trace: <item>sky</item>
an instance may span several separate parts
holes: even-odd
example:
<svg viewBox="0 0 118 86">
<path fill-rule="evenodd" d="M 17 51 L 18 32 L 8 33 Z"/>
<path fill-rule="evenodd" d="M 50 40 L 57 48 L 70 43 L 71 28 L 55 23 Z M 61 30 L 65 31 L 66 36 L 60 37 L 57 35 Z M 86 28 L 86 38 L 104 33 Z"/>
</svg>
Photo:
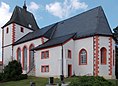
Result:
<svg viewBox="0 0 118 86">
<path fill-rule="evenodd" d="M 105 13 L 108 20 L 110 26 L 112 30 L 117 26 L 118 26 L 118 0 L 26 0 L 27 10 L 33 13 L 37 22 L 38 26 L 41 28 L 54 23 L 71 17 L 81 13 L 90 9 L 94 8 L 98 6 L 102 6 L 103 9 Z M 9 20 L 16 5 L 22 7 L 24 3 L 24 0 L 0 0 L 0 27 L 1 27 Z M 1 50 L 2 45 L 2 31 L 0 28 L 0 48 Z M 0 49 L 0 61 L 2 56 L 2 55 L 1 51 Z"/>
</svg>

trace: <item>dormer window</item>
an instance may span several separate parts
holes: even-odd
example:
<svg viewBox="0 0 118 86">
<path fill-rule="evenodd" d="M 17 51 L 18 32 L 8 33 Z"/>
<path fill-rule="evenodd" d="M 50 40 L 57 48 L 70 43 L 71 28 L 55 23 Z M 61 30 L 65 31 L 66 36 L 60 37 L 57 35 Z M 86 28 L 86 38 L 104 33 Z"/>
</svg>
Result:
<svg viewBox="0 0 118 86">
<path fill-rule="evenodd" d="M 27 25 L 30 27 L 28 28 L 32 28 L 32 25 L 31 24 Z"/>
<path fill-rule="evenodd" d="M 21 32 L 23 33 L 24 32 L 24 28 L 22 26 L 21 28 Z"/>
<path fill-rule="evenodd" d="M 9 28 L 7 26 L 6 31 L 7 34 L 9 32 Z"/>
</svg>

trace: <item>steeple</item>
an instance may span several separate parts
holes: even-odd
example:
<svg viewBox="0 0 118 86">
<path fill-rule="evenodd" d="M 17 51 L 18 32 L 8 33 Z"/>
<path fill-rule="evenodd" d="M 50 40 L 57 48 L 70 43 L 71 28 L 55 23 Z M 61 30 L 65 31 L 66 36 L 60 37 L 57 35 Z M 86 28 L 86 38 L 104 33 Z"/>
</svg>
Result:
<svg viewBox="0 0 118 86">
<path fill-rule="evenodd" d="M 27 10 L 26 1 L 26 0 L 24 2 L 24 4 L 23 9 Z"/>
</svg>

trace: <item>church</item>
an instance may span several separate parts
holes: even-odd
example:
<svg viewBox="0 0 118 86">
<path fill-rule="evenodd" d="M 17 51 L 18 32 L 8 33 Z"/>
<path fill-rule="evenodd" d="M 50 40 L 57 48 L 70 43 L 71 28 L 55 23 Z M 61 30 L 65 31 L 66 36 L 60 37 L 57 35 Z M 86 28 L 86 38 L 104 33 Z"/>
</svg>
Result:
<svg viewBox="0 0 118 86">
<path fill-rule="evenodd" d="M 25 3 L 23 7 L 16 6 L 9 21 L 2 27 L 2 54 L 3 66 L 7 65 L 9 61 L 16 60 L 21 63 L 22 67 L 23 74 L 33 75 L 37 77 L 60 77 L 60 75 L 64 75 L 64 77 L 67 77 L 75 75 L 78 76 L 85 76 L 83 75 L 92 76 L 102 76 L 108 79 L 112 79 L 115 78 L 115 43 L 112 32 L 104 12 L 101 6 L 92 9 L 65 20 L 57 22 L 48 26 L 41 28 L 38 26 L 33 14 L 27 10 L 27 7 Z"/>
</svg>

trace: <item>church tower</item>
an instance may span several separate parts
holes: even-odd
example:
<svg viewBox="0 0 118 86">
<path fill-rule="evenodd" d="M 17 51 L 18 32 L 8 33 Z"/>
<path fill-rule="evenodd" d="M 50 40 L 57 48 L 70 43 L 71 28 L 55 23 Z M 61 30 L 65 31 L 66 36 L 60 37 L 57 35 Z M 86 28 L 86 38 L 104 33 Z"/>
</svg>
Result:
<svg viewBox="0 0 118 86">
<path fill-rule="evenodd" d="M 18 6 L 16 6 L 10 19 L 2 28 L 2 56 L 3 64 L 4 66 L 8 64 L 8 62 L 14 59 L 14 52 L 13 54 L 14 48 L 14 43 L 24 36 L 30 32 L 32 32 L 38 30 L 39 30 L 39 28 L 32 13 L 31 13 L 28 11 L 27 10 L 26 2 L 24 2 L 24 4 L 23 8 L 22 8 Z"/>
</svg>

